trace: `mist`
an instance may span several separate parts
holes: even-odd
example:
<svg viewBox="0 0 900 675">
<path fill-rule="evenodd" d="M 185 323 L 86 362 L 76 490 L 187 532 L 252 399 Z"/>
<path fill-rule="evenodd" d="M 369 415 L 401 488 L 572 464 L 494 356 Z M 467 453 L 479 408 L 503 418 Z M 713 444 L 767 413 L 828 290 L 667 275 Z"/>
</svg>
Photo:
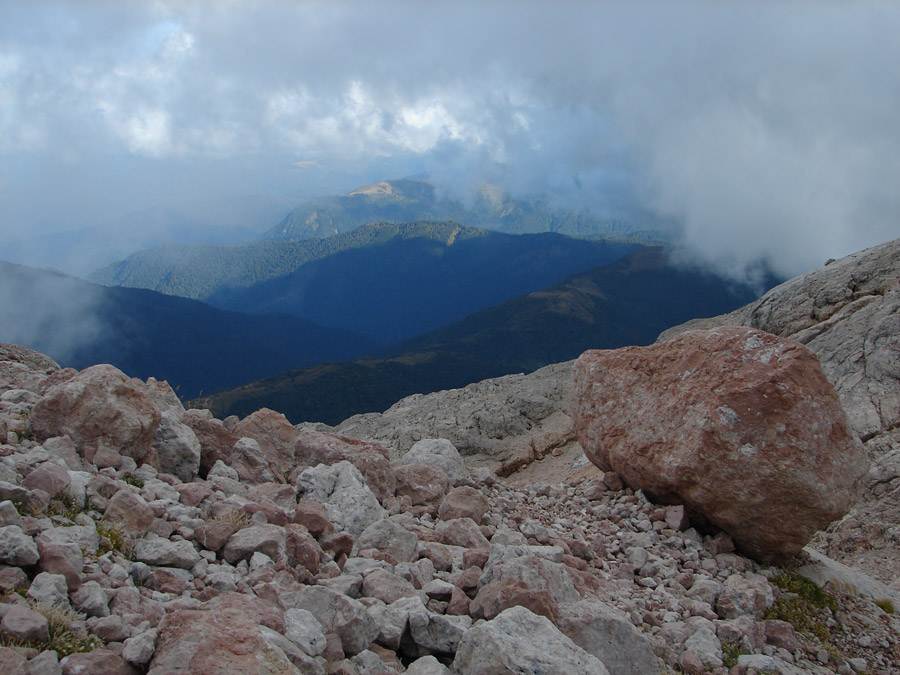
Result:
<svg viewBox="0 0 900 675">
<path fill-rule="evenodd" d="M 672 228 L 683 258 L 743 277 L 767 263 L 778 275 L 798 274 L 855 250 L 900 236 L 900 127 L 895 123 L 900 104 L 900 7 L 888 2 L 435 2 L 145 2 L 11 2 L 0 5 L 0 245 L 111 223 L 130 239 L 128 212 L 173 204 L 210 203 L 242 195 L 297 202 L 312 195 L 342 192 L 374 180 L 426 173 L 446 195 L 464 197 L 481 182 L 494 183 L 515 197 L 537 196 L 603 214 L 649 212 Z M 88 254 L 77 254 L 66 269 L 84 271 Z M 112 239 L 108 226 L 97 247 Z M 40 263 L 39 245 L 28 262 Z"/>
<path fill-rule="evenodd" d="M 99 317 L 103 301 L 101 289 L 73 277 L 57 273 L 39 271 L 32 268 L 0 262 L 0 316 L 4 317 L 0 325 L 0 342 L 24 345 L 51 356 L 64 366 L 78 360 L 82 352 L 96 344 L 108 330 Z"/>
</svg>

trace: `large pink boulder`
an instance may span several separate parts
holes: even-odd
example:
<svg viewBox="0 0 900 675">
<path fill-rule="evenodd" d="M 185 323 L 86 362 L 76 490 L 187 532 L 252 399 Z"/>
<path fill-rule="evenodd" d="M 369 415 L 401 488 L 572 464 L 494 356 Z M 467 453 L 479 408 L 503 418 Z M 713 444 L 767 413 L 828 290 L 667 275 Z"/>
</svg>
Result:
<svg viewBox="0 0 900 675">
<path fill-rule="evenodd" d="M 642 489 L 651 498 L 666 503 L 684 503 L 694 522 L 706 521 L 729 533 L 745 552 L 761 560 L 778 560 L 796 554 L 818 530 L 844 515 L 860 495 L 870 463 L 815 355 L 801 344 L 750 328 L 722 327 L 714 330 L 685 332 L 670 341 L 649 346 L 585 352 L 576 362 L 572 395 L 572 408 L 577 436 L 589 459 L 604 471 L 615 471 L 632 489 Z"/>
<path fill-rule="evenodd" d="M 33 409 L 29 418 L 31 431 L 39 441 L 67 434 L 71 438 L 80 454 L 92 457 L 98 446 L 103 444 L 125 456 L 131 457 L 140 462 L 148 452 L 160 423 L 160 414 L 155 404 L 143 391 L 143 382 L 130 378 L 113 366 L 102 364 L 89 367 L 68 380 L 50 388 Z"/>
<path fill-rule="evenodd" d="M 295 673 L 296 669 L 282 650 L 272 643 L 272 631 L 258 624 L 254 617 L 237 608 L 227 607 L 214 611 L 190 610 L 175 610 L 168 614 L 160 625 L 157 647 L 149 666 L 149 673 L 162 675 L 179 673 L 190 674 L 241 673 L 248 675 L 267 675 Z"/>
<path fill-rule="evenodd" d="M 238 438 L 246 437 L 254 439 L 259 445 L 262 457 L 265 461 L 277 482 L 285 482 L 285 476 L 290 473 L 295 464 L 292 451 L 293 445 L 298 436 L 298 432 L 283 414 L 263 407 L 241 420 L 231 431 Z"/>
</svg>

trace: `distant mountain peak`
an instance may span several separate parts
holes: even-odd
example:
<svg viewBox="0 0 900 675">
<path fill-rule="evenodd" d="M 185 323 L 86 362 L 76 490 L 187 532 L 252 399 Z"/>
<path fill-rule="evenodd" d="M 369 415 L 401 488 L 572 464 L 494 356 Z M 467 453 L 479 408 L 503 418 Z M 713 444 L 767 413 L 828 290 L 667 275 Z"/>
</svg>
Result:
<svg viewBox="0 0 900 675">
<path fill-rule="evenodd" d="M 434 186 L 426 180 L 405 178 L 380 181 L 362 186 L 348 193 L 347 197 L 363 196 L 377 200 L 381 198 L 391 198 L 395 200 L 407 200 L 434 199 Z"/>
</svg>

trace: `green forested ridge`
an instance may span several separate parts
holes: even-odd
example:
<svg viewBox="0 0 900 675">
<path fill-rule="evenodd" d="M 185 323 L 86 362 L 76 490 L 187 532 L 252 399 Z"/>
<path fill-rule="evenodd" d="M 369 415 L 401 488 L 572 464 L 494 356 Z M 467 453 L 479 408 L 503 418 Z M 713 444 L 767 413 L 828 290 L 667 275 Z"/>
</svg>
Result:
<svg viewBox="0 0 900 675">
<path fill-rule="evenodd" d="M 557 285 L 500 304 L 380 353 L 377 357 L 294 370 L 195 401 L 197 405 L 211 408 L 218 417 L 230 414 L 246 415 L 264 405 L 284 413 L 294 422 L 317 421 L 335 424 L 356 413 L 384 410 L 404 396 L 460 386 L 490 377 L 517 372 L 529 372 L 548 364 L 575 358 L 588 348 L 613 348 L 633 344 L 649 344 L 663 329 L 695 317 L 715 315 L 735 309 L 757 297 L 759 290 L 730 282 L 712 274 L 669 265 L 663 248 L 640 248 L 616 263 L 576 275 Z"/>
<path fill-rule="evenodd" d="M 241 289 L 224 289 L 207 300 L 216 306 L 242 311 L 282 312 L 304 317 L 320 324 L 360 331 L 386 344 L 413 337 L 503 301 L 561 281 L 568 276 L 616 260 L 634 249 L 635 245 L 616 242 L 578 240 L 553 233 L 514 235 L 458 227 L 446 237 L 394 237 L 382 243 L 351 249 L 306 264 L 290 275 Z"/>
<path fill-rule="evenodd" d="M 321 325 L 361 332 L 385 344 L 418 335 L 492 305 L 557 282 L 570 275 L 616 260 L 637 246 L 633 243 L 581 240 L 553 233 L 513 235 L 464 226 L 452 222 L 374 223 L 332 238 L 292 242 L 262 242 L 246 247 L 185 247 L 135 255 L 104 281 L 146 287 L 165 293 L 187 292 L 219 308 L 250 313 L 285 313 L 305 318 Z"/>
<path fill-rule="evenodd" d="M 147 289 L 170 295 L 196 299 L 206 299 L 222 288 L 245 288 L 261 282 L 289 274 L 305 264 L 347 250 L 376 245 L 390 240 L 417 237 L 445 241 L 455 232 L 457 240 L 488 235 L 487 231 L 462 226 L 452 222 L 411 222 L 407 223 L 372 223 L 334 237 L 296 241 L 260 241 L 245 245 L 227 246 L 200 244 L 170 244 L 138 252 L 119 262 L 107 266 L 90 275 L 90 281 L 104 285 Z"/>
</svg>

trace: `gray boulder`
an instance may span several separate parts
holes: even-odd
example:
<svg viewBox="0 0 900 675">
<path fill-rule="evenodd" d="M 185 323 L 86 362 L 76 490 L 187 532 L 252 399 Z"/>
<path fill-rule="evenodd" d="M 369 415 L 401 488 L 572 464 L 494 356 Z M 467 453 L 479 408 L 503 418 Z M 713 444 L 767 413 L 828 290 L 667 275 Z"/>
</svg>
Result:
<svg viewBox="0 0 900 675">
<path fill-rule="evenodd" d="M 387 518 L 375 522 L 367 527 L 356 540 L 354 547 L 354 556 L 358 551 L 373 548 L 390 555 L 398 562 L 414 562 L 417 558 L 418 537 L 393 520 Z"/>
<path fill-rule="evenodd" d="M 15 566 L 29 566 L 38 562 L 40 556 L 34 540 L 29 536 L 17 525 L 0 526 L 0 563 Z"/>
<path fill-rule="evenodd" d="M 33 580 L 27 592 L 26 597 L 36 603 L 49 605 L 64 609 L 69 608 L 68 590 L 66 580 L 63 575 L 41 572 Z"/>
<path fill-rule="evenodd" d="M 654 654 L 647 637 L 636 628 L 623 613 L 602 602 L 585 600 L 560 605 L 557 625 L 563 633 L 588 652 L 602 661 L 612 675 L 642 675 L 649 673 L 662 672 L 663 668 L 659 660 Z"/>
<path fill-rule="evenodd" d="M 387 517 L 387 513 L 367 485 L 359 470 L 348 461 L 342 461 L 330 466 L 322 464 L 303 471 L 299 477 L 296 486 L 298 498 L 304 498 L 319 502 L 325 506 L 329 519 L 338 530 L 344 530 L 357 537 L 368 527 L 375 522 Z"/>
<path fill-rule="evenodd" d="M 304 586 L 300 590 L 282 594 L 279 598 L 286 612 L 292 609 L 304 609 L 311 613 L 319 623 L 324 633 L 334 633 L 339 636 L 344 653 L 354 655 L 366 649 L 379 633 L 379 627 L 368 614 L 364 605 L 355 600 L 324 586 Z"/>
<path fill-rule="evenodd" d="M 448 440 L 440 438 L 428 438 L 416 442 L 397 462 L 402 465 L 421 464 L 443 469 L 452 485 L 458 485 L 464 482 L 468 477 L 468 472 L 456 447 Z"/>
<path fill-rule="evenodd" d="M 546 675 L 608 675 L 609 671 L 598 658 L 588 653 L 556 628 L 551 621 L 522 607 L 514 607 L 504 611 L 494 619 L 475 626 L 466 632 L 459 645 L 453 664 L 453 670 L 460 675 L 482 675 L 486 673 L 526 673 Z"/>
<path fill-rule="evenodd" d="M 150 447 L 156 452 L 159 471 L 177 476 L 181 481 L 190 482 L 198 473 L 200 465 L 201 448 L 200 443 L 192 429 L 180 421 L 181 412 L 171 411 L 163 412 L 160 418 L 160 423 Z"/>
<path fill-rule="evenodd" d="M 172 567 L 184 569 L 191 569 L 200 559 L 200 555 L 189 541 L 184 540 L 176 541 L 160 538 L 139 540 L 134 547 L 134 559 L 149 565 Z"/>
<path fill-rule="evenodd" d="M 235 564 L 242 560 L 249 559 L 257 552 L 261 552 L 276 561 L 284 560 L 286 553 L 286 533 L 284 528 L 274 525 L 260 525 L 241 529 L 231 535 L 222 550 L 223 558 L 231 564 Z"/>
<path fill-rule="evenodd" d="M 304 609 L 287 609 L 284 616 L 285 624 L 285 637 L 310 656 L 316 656 L 322 653 L 326 647 L 326 639 L 319 622 L 312 613 Z"/>
</svg>

